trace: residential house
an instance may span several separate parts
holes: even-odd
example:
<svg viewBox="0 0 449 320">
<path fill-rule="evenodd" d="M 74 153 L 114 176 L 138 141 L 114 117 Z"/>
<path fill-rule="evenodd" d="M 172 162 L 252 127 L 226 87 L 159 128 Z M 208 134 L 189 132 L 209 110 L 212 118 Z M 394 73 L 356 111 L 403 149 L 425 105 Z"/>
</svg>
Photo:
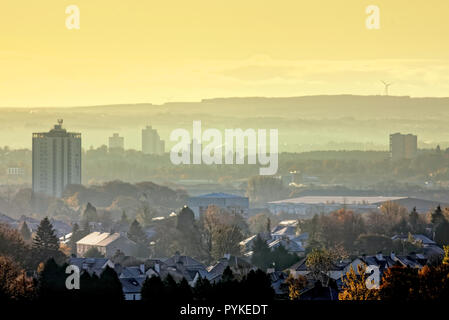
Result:
<svg viewBox="0 0 449 320">
<path fill-rule="evenodd" d="M 129 239 L 125 236 L 119 233 L 93 232 L 76 242 L 77 250 L 77 256 L 83 256 L 90 248 L 95 248 L 106 257 L 111 257 L 118 251 L 122 252 L 126 255 L 131 256 L 135 255 L 137 248 L 137 244 Z"/>
<path fill-rule="evenodd" d="M 241 278 L 246 275 L 252 270 L 256 269 L 252 264 L 245 259 L 241 257 L 233 256 L 229 254 L 225 254 L 223 258 L 219 259 L 215 264 L 208 267 L 207 270 L 209 274 L 205 277 L 212 282 L 217 282 L 220 280 L 223 273 L 228 266 L 236 277 Z"/>
<path fill-rule="evenodd" d="M 274 269 L 270 269 L 266 271 L 270 277 L 271 283 L 271 285 L 274 290 L 276 295 L 280 297 L 288 297 L 288 286 L 286 285 L 286 281 L 289 275 L 285 272 L 279 271 L 274 271 Z"/>
<path fill-rule="evenodd" d="M 204 278 L 208 273 L 207 269 L 203 264 L 191 257 L 187 256 L 181 256 L 178 252 L 174 256 L 163 261 L 164 265 L 164 269 L 162 269 L 160 273 L 163 278 L 169 273 L 174 279 L 178 281 L 185 278 L 191 286 L 194 286 L 198 277 L 202 276 Z"/>
<path fill-rule="evenodd" d="M 120 280 L 125 299 L 126 300 L 141 300 L 141 289 L 144 282 L 146 278 L 122 278 L 118 279 Z"/>
<path fill-rule="evenodd" d="M 154 276 L 159 276 L 159 273 L 152 268 L 148 268 L 143 263 L 138 266 L 130 266 L 126 267 L 116 266 L 116 271 L 119 275 L 119 279 L 122 285 L 123 292 L 126 300 L 141 300 L 141 289 L 144 282 L 147 278 Z"/>
<path fill-rule="evenodd" d="M 280 246 L 283 246 L 289 253 L 294 254 L 298 256 L 304 256 L 305 252 L 305 248 L 296 242 L 287 238 L 278 238 L 268 243 L 269 248 L 272 250 Z"/>
<path fill-rule="evenodd" d="M 436 245 L 436 242 L 435 242 L 427 237 L 427 236 L 420 234 L 412 234 L 411 236 L 414 241 L 420 242 L 423 246 L 427 246 Z M 409 235 L 403 234 L 399 234 L 401 235 L 396 235 L 391 238 L 393 240 L 397 240 L 408 241 L 409 239 Z"/>
</svg>

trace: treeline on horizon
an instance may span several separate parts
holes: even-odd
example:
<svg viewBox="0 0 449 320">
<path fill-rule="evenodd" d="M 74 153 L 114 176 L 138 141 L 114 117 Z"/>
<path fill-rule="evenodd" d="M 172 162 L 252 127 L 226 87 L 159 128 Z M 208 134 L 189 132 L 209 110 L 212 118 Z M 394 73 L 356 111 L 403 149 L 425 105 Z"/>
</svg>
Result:
<svg viewBox="0 0 449 320">
<path fill-rule="evenodd" d="M 306 176 L 318 176 L 323 183 L 332 183 L 360 185 L 361 181 L 368 180 L 373 184 L 386 179 L 394 179 L 398 182 L 405 180 L 410 183 L 427 179 L 449 181 L 449 152 L 439 148 L 431 150 L 422 150 L 416 158 L 408 160 L 390 161 L 388 152 L 376 151 L 320 151 L 300 153 L 279 153 L 278 175 L 288 175 L 292 171 L 296 171 Z M 82 179 L 85 184 L 99 183 L 115 180 L 131 182 L 152 181 L 165 183 L 191 179 L 206 180 L 222 183 L 258 175 L 260 165 L 174 165 L 170 162 L 169 153 L 161 156 L 143 154 L 139 151 L 129 150 L 122 152 L 108 152 L 108 147 L 104 146 L 96 149 L 91 149 L 84 152 L 83 156 Z M 9 184 L 31 183 L 31 150 L 11 150 L 6 147 L 0 149 L 0 178 L 8 179 Z M 7 175 L 9 167 L 24 169 L 24 175 Z"/>
</svg>

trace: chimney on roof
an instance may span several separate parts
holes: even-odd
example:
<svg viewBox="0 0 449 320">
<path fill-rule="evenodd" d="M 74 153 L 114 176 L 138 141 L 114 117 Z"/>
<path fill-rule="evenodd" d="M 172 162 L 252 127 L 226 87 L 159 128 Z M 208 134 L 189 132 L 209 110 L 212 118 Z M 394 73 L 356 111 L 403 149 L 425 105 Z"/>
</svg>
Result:
<svg viewBox="0 0 449 320">
<path fill-rule="evenodd" d="M 229 253 L 225 253 L 224 256 L 225 259 L 230 260 L 231 254 Z"/>
<path fill-rule="evenodd" d="M 141 273 L 144 274 L 145 272 L 145 264 L 140 264 L 140 267 L 139 268 Z"/>
<path fill-rule="evenodd" d="M 176 251 L 174 257 L 174 263 L 176 264 L 178 263 L 180 258 L 180 254 L 179 251 Z"/>
<path fill-rule="evenodd" d="M 267 272 L 265 273 L 270 274 L 275 272 L 275 268 L 267 268 Z"/>
<path fill-rule="evenodd" d="M 376 254 L 376 259 L 380 261 L 383 260 L 383 255 L 381 251 Z"/>
<path fill-rule="evenodd" d="M 154 266 L 155 271 L 159 274 L 160 272 L 160 264 L 158 263 L 157 262 Z"/>
</svg>

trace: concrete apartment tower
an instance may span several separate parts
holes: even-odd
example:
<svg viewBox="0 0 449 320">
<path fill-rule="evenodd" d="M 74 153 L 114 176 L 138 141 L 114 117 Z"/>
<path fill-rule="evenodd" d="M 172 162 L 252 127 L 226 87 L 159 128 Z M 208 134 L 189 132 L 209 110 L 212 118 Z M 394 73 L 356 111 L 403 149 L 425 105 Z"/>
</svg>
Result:
<svg viewBox="0 0 449 320">
<path fill-rule="evenodd" d="M 57 124 L 49 132 L 33 133 L 32 138 L 32 185 L 33 193 L 45 194 L 50 196 L 61 197 L 63 191 L 66 186 L 70 184 L 81 184 L 81 134 L 68 132 L 62 128 L 63 119 L 59 119 Z"/>
<path fill-rule="evenodd" d="M 118 133 L 113 133 L 113 137 L 109 137 L 109 150 L 111 151 L 115 150 L 122 151 L 124 150 L 124 137 L 120 137 Z"/>
<path fill-rule="evenodd" d="M 415 157 L 417 153 L 417 136 L 412 134 L 407 134 L 395 133 L 390 135 L 390 155 L 393 160 L 410 159 Z"/>
<path fill-rule="evenodd" d="M 159 135 L 157 131 L 150 126 L 146 126 L 146 128 L 142 130 L 142 152 L 145 154 L 151 154 L 162 155 L 165 151 L 165 141 L 161 140 Z"/>
</svg>

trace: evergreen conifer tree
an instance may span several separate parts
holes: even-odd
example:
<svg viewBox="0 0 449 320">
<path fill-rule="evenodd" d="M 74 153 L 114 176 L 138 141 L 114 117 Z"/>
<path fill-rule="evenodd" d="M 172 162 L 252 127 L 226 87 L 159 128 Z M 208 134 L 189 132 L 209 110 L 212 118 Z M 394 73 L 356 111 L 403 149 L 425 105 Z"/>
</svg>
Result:
<svg viewBox="0 0 449 320">
<path fill-rule="evenodd" d="M 27 241 L 31 240 L 31 233 L 29 228 L 25 221 L 24 220 L 20 228 L 20 232 L 24 240 Z"/>
<path fill-rule="evenodd" d="M 41 222 L 36 232 L 36 234 L 33 240 L 33 248 L 38 249 L 49 251 L 59 251 L 59 242 L 52 225 L 46 216 Z"/>
</svg>

